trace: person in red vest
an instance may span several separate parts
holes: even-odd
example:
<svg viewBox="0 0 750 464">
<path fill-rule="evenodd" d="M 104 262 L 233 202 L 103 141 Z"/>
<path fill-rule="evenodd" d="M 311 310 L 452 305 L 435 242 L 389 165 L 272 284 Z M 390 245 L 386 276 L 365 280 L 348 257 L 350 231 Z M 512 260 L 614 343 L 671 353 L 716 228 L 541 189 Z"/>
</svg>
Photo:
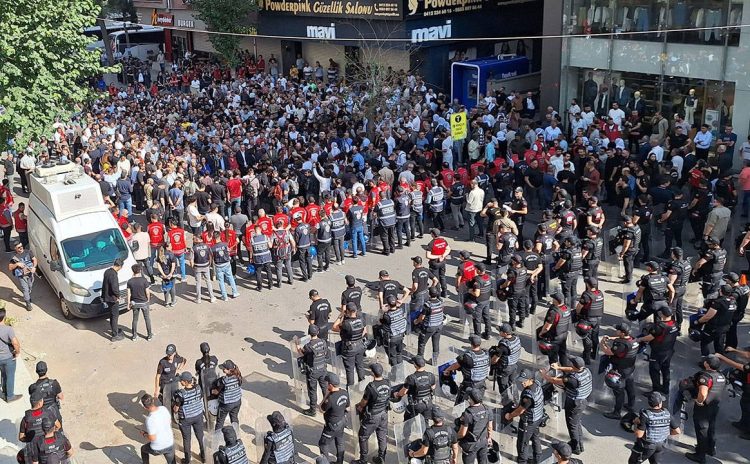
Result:
<svg viewBox="0 0 750 464">
<path fill-rule="evenodd" d="M 320 212 L 321 206 L 317 205 L 313 196 L 309 196 L 308 201 L 308 206 L 306 207 L 307 215 L 307 223 L 312 227 L 310 228 L 315 229 L 320 221 Z"/>
<path fill-rule="evenodd" d="M 120 213 L 120 209 L 115 208 L 113 214 L 119 226 L 126 241 L 130 241 L 132 237 L 132 230 L 129 219 L 129 215 L 127 209 L 123 209 Z"/>
<path fill-rule="evenodd" d="M 291 220 L 291 225 L 292 229 L 296 229 L 299 224 L 306 221 L 307 216 L 307 212 L 304 208 L 300 206 L 300 200 L 295 198 L 292 202 L 292 208 L 290 212 Z"/>
<path fill-rule="evenodd" d="M 9 179 L 2 179 L 2 185 L 0 185 L 0 196 L 4 197 L 8 207 L 12 208 L 14 204 L 14 199 L 11 188 L 9 186 Z"/>
<path fill-rule="evenodd" d="M 147 228 L 151 249 L 151 264 L 153 268 L 157 253 L 160 247 L 165 244 L 166 234 L 167 232 L 165 226 L 158 219 L 157 214 L 150 214 L 150 222 Z"/>
<path fill-rule="evenodd" d="M 284 229 L 289 229 L 290 224 L 289 217 L 286 213 L 283 212 L 283 206 L 276 206 L 276 212 L 272 219 L 273 224 L 278 224 L 279 221 L 281 221 Z"/>
<path fill-rule="evenodd" d="M 167 233 L 169 244 L 169 249 L 177 260 L 180 266 L 181 281 L 186 281 L 186 268 L 185 263 L 187 252 L 186 235 L 184 229 L 180 228 L 174 218 L 169 219 L 169 229 Z"/>
<path fill-rule="evenodd" d="M 262 208 L 258 210 L 258 218 L 255 224 L 260 227 L 261 232 L 265 235 L 269 237 L 273 234 L 273 223 L 271 218 L 267 216 L 266 211 Z"/>
<path fill-rule="evenodd" d="M 11 235 L 13 227 L 13 219 L 10 208 L 6 205 L 6 201 L 5 197 L 0 196 L 0 229 L 3 234 L 3 239 L 5 247 L 5 251 L 8 253 L 14 251 L 11 248 Z"/>
<path fill-rule="evenodd" d="M 239 243 L 236 232 L 232 228 L 228 228 L 221 232 L 220 238 L 222 242 L 226 243 L 229 250 L 230 262 L 232 274 L 236 276 L 237 270 L 237 257 L 238 253 Z"/>
<path fill-rule="evenodd" d="M 476 277 L 477 271 L 474 262 L 470 259 L 471 255 L 469 251 L 464 250 L 459 253 L 460 263 L 458 267 L 456 278 L 456 290 L 460 300 L 461 305 L 463 306 L 463 296 L 466 291 L 466 285 Z"/>
<path fill-rule="evenodd" d="M 445 238 L 440 236 L 440 230 L 436 228 L 431 228 L 430 232 L 432 239 L 427 246 L 426 257 L 428 260 L 430 270 L 438 279 L 442 298 L 447 297 L 447 286 L 445 274 L 446 259 L 450 256 L 451 249 Z"/>
<path fill-rule="evenodd" d="M 27 227 L 27 217 L 25 213 L 25 205 L 22 201 L 18 204 L 18 208 L 13 214 L 14 225 L 19 237 L 21 244 L 27 249 L 29 245 Z"/>
</svg>

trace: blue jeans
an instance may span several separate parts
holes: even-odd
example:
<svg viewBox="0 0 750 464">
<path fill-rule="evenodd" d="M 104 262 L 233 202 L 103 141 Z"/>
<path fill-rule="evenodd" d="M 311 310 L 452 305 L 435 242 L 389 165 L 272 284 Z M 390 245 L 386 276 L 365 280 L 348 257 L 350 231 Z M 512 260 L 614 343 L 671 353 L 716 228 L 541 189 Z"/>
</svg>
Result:
<svg viewBox="0 0 750 464">
<path fill-rule="evenodd" d="M 478 236 L 483 238 L 484 234 L 483 219 L 479 216 L 480 212 L 468 212 L 469 237 L 468 240 L 470 241 L 474 240 L 475 235 L 474 232 L 474 227 L 477 226 L 478 228 Z"/>
<path fill-rule="evenodd" d="M 742 190 L 742 216 L 746 216 L 748 215 L 748 211 L 750 208 L 750 190 L 746 191 Z"/>
<path fill-rule="evenodd" d="M 362 245 L 361 246 L 362 257 L 366 255 L 366 243 L 364 237 L 364 228 L 361 226 L 357 227 L 351 227 L 352 245 L 353 255 L 357 257 L 359 249 L 360 249 L 358 245 Z"/>
<path fill-rule="evenodd" d="M 238 199 L 232 199 L 227 207 L 227 211 L 226 216 L 231 217 L 234 213 L 235 206 L 236 207 L 240 207 L 241 205 L 241 198 L 236 198 Z"/>
<path fill-rule="evenodd" d="M 128 217 L 132 216 L 132 198 L 127 198 L 129 199 L 121 199 L 118 201 L 118 205 L 119 211 L 127 210 L 128 212 Z"/>
<path fill-rule="evenodd" d="M 175 257 L 179 262 L 181 277 L 184 282 L 186 279 L 186 268 L 185 261 L 186 263 L 185 257 L 187 253 L 181 253 L 183 254 L 175 255 Z"/>
<path fill-rule="evenodd" d="M 4 389 L 5 398 L 8 399 L 12 398 L 15 394 L 14 388 L 16 364 L 16 359 L 14 358 L 0 360 L 0 380 L 3 391 Z"/>
<path fill-rule="evenodd" d="M 231 267 L 229 263 L 221 265 L 217 265 L 215 268 L 216 273 L 216 277 L 218 281 L 221 294 L 222 298 L 226 300 L 227 296 L 225 283 L 225 279 L 228 281 L 231 287 L 233 296 L 237 297 L 238 293 L 235 280 L 235 279 L 231 271 Z"/>
</svg>

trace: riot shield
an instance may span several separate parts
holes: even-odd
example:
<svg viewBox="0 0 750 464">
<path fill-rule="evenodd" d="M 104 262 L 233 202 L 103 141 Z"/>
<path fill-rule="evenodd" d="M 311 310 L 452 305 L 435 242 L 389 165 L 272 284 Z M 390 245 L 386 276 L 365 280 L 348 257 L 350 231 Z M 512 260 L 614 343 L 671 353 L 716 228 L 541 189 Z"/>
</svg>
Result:
<svg viewBox="0 0 750 464">
<path fill-rule="evenodd" d="M 341 355 L 341 340 L 333 340 L 329 339 L 328 343 L 329 353 L 329 370 L 339 376 L 339 378 L 345 378 L 345 371 L 343 363 L 343 359 Z"/>
<path fill-rule="evenodd" d="M 423 436 L 426 429 L 426 424 L 422 415 L 418 415 L 406 421 L 402 421 L 393 423 L 389 430 L 390 437 L 393 441 L 395 445 L 395 452 L 396 458 L 391 462 L 406 463 L 410 462 L 408 455 L 408 451 L 418 449 L 419 444 L 414 442 L 419 442 Z"/>
<path fill-rule="evenodd" d="M 213 430 L 215 426 L 218 409 L 218 398 L 211 393 L 211 389 L 218 376 L 217 370 L 214 366 L 213 368 L 204 368 L 199 374 L 199 379 L 204 402 L 204 412 L 206 419 L 206 429 L 207 433 L 204 434 L 204 448 L 207 450 L 213 448 L 214 446 L 212 433 L 208 433 Z"/>
<path fill-rule="evenodd" d="M 464 305 L 466 303 L 465 298 L 465 294 L 467 290 L 465 285 L 460 285 L 458 289 L 458 300 L 459 304 L 458 309 L 458 314 L 460 327 L 459 332 L 460 336 L 464 339 L 468 337 L 472 329 L 472 316 Z"/>
<path fill-rule="evenodd" d="M 543 382 L 542 387 L 544 395 L 545 409 L 545 418 L 540 425 L 541 432 L 550 435 L 555 435 L 564 431 L 566 427 L 563 410 L 564 404 L 564 391 L 550 383 Z M 552 371 L 551 375 L 559 376 L 556 371 Z"/>
<path fill-rule="evenodd" d="M 257 462 L 260 462 L 263 456 L 265 448 L 264 444 L 265 439 L 269 432 L 273 431 L 266 415 L 262 415 L 256 418 L 254 426 L 255 434 L 253 438 L 253 442 L 255 446 L 255 454 L 257 457 Z M 289 408 L 277 409 L 282 415 L 294 434 L 295 423 L 297 419 L 297 415 Z M 248 457 L 251 455 L 248 451 Z"/>
<path fill-rule="evenodd" d="M 612 391 L 606 384 L 605 379 L 606 375 L 611 369 L 608 356 L 600 354 L 597 374 L 597 364 L 593 364 L 589 367 L 591 371 L 593 384 L 593 390 L 589 398 L 589 402 L 594 404 L 603 411 L 611 411 L 614 406 L 614 395 Z"/>
<path fill-rule="evenodd" d="M 517 436 L 517 428 L 513 421 L 506 421 L 505 414 L 511 412 L 517 407 L 517 403 L 513 402 L 500 407 L 492 408 L 493 432 L 491 436 L 493 443 L 490 449 L 490 454 L 497 453 L 498 457 L 497 462 L 510 462 L 516 455 L 515 441 Z"/>
<path fill-rule="evenodd" d="M 211 428 L 204 431 L 204 448 L 206 463 L 210 464 L 214 464 L 213 458 L 213 454 L 218 451 L 219 447 L 225 445 L 225 441 L 221 429 L 217 430 Z M 240 431 L 238 423 L 232 423 L 232 425 L 238 438 L 241 438 Z M 245 449 L 250 457 L 250 449 Z M 247 442 L 245 447 L 247 448 Z"/>
<path fill-rule="evenodd" d="M 446 411 L 453 408 L 456 395 L 458 391 L 458 386 L 456 382 L 456 374 L 454 371 L 450 377 L 443 377 L 443 371 L 456 362 L 455 357 L 447 362 L 431 366 L 435 369 L 434 374 L 436 378 L 437 386 L 433 401 L 435 405 Z"/>
<path fill-rule="evenodd" d="M 292 381 L 290 384 L 297 404 L 302 408 L 308 406 L 308 400 L 306 390 L 306 377 L 304 372 L 307 367 L 304 362 L 304 356 L 299 353 L 299 349 L 303 348 L 312 338 L 307 335 L 300 338 L 296 336 L 289 342 L 290 360 L 292 371 Z"/>
<path fill-rule="evenodd" d="M 356 406 L 361 400 L 363 395 L 360 391 L 350 391 L 350 397 L 351 405 L 349 409 L 349 417 L 353 439 L 347 442 L 347 450 L 354 456 L 358 458 L 361 456 L 361 449 L 359 439 L 359 434 L 362 423 L 366 418 L 366 412 L 359 413 Z M 377 437 L 374 431 L 368 438 L 367 443 L 368 455 L 377 455 L 378 446 L 377 443 Z M 365 456 L 365 461 L 369 457 Z"/>
</svg>

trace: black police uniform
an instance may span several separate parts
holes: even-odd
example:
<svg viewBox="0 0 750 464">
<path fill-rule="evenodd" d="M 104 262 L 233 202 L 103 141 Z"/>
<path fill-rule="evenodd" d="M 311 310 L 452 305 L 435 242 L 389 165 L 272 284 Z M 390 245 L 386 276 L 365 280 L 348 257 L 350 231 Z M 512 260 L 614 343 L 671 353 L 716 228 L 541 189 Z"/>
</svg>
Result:
<svg viewBox="0 0 750 464">
<path fill-rule="evenodd" d="M 410 311 L 416 311 L 422 309 L 428 296 L 429 284 L 431 280 L 435 277 L 434 273 L 426 268 L 421 266 L 413 269 L 411 276 L 412 276 L 412 282 L 417 285 L 416 290 L 411 294 Z M 443 275 L 445 271 L 443 265 Z"/>
<path fill-rule="evenodd" d="M 715 353 L 724 353 L 726 344 L 726 337 L 732 323 L 737 307 L 736 301 L 732 295 L 720 296 L 709 303 L 712 308 L 716 310 L 716 314 L 704 326 L 700 343 L 701 349 L 701 353 L 704 357 L 709 354 L 709 346 L 713 344 L 713 349 Z"/>
<path fill-rule="evenodd" d="M 566 373 L 563 379 L 565 391 L 565 401 L 564 405 L 566 424 L 570 438 L 569 444 L 574 451 L 583 451 L 583 441 L 581 421 L 582 417 L 587 405 L 587 400 L 593 389 L 593 384 L 591 372 L 587 367 L 579 372 L 574 372 Z"/>
<path fill-rule="evenodd" d="M 50 464 L 67 463 L 67 453 L 72 449 L 72 445 L 62 432 L 56 430 L 52 437 L 48 438 L 42 435 L 33 440 L 27 450 L 30 454 L 27 458 L 28 462 L 36 462 L 40 464 Z"/>
<path fill-rule="evenodd" d="M 491 410 L 482 403 L 468 406 L 460 418 L 460 423 L 468 429 L 466 434 L 459 442 L 462 452 L 462 462 L 465 464 L 473 464 L 478 461 L 479 463 L 484 464 L 488 462 L 488 446 L 489 428 L 491 420 Z"/>
<path fill-rule="evenodd" d="M 574 245 L 561 251 L 560 257 L 566 261 L 563 266 L 559 271 L 559 277 L 562 291 L 565 299 L 565 303 L 568 307 L 573 308 L 578 300 L 577 289 L 577 284 L 583 268 L 582 253 L 579 247 Z"/>
<path fill-rule="evenodd" d="M 661 321 L 649 324 L 645 329 L 645 333 L 654 337 L 649 343 L 650 347 L 649 364 L 649 373 L 652 384 L 652 391 L 660 392 L 669 398 L 670 378 L 670 369 L 671 359 L 674 353 L 674 349 L 678 334 L 678 328 L 675 321 L 672 320 L 668 321 Z"/>
<path fill-rule="evenodd" d="M 239 379 L 235 376 L 227 376 L 225 375 L 216 380 L 216 388 L 219 392 L 218 396 L 219 404 L 215 428 L 215 430 L 220 430 L 223 426 L 225 420 L 228 415 L 230 419 L 230 423 L 239 423 L 238 419 L 239 411 L 241 406 L 242 392 Z"/>
<path fill-rule="evenodd" d="M 366 463 L 369 452 L 369 445 L 368 441 L 370 436 L 375 433 L 377 437 L 378 447 L 378 456 L 384 461 L 387 448 L 388 410 L 390 402 L 391 386 L 387 380 L 382 379 L 380 380 L 374 380 L 367 385 L 363 397 L 367 402 L 365 409 L 360 415 L 360 427 L 358 433 L 358 438 L 360 453 L 360 460 Z"/>
<path fill-rule="evenodd" d="M 160 359 L 157 368 L 157 375 L 159 375 L 159 400 L 167 409 L 171 416 L 172 412 L 171 402 L 174 392 L 178 389 L 177 370 L 178 366 L 184 363 L 187 360 L 175 353 L 173 360 L 170 362 L 166 356 Z"/>
<path fill-rule="evenodd" d="M 396 227 L 395 229 L 398 247 L 401 248 L 405 237 L 406 246 L 410 246 L 411 244 L 410 215 L 411 217 L 411 196 L 407 193 L 403 193 L 396 198 Z"/>
<path fill-rule="evenodd" d="M 716 420 L 718 415 L 721 398 L 721 393 L 726 385 L 726 379 L 719 371 L 703 370 L 696 374 L 694 378 L 696 388 L 703 386 L 708 387 L 708 394 L 702 406 L 695 404 L 693 411 L 693 419 L 694 427 L 697 443 L 695 452 L 698 458 L 704 460 L 707 454 L 714 454 L 716 449 L 715 430 Z"/>
<path fill-rule="evenodd" d="M 318 403 L 316 387 L 319 387 L 323 395 L 327 391 L 328 383 L 326 379 L 327 372 L 326 367 L 329 356 L 329 351 L 327 342 L 319 338 L 314 338 L 304 345 L 302 349 L 306 368 L 306 383 L 310 409 L 317 408 Z"/>
<path fill-rule="evenodd" d="M 427 341 L 431 339 L 432 343 L 432 356 L 435 360 L 440 350 L 440 337 L 445 318 L 443 301 L 439 298 L 429 298 L 423 306 L 422 313 L 424 318 L 421 324 L 419 333 L 417 354 L 420 356 L 424 355 L 425 348 Z"/>
<path fill-rule="evenodd" d="M 347 317 L 343 320 L 341 327 L 341 343 L 342 347 L 341 352 L 343 363 L 346 373 L 347 386 L 354 385 L 354 372 L 356 367 L 358 381 L 360 381 L 365 377 L 364 360 L 364 353 L 365 349 L 364 342 L 364 334 L 365 326 L 363 321 L 359 316 Z"/>
<path fill-rule="evenodd" d="M 613 389 L 615 400 L 614 411 L 619 413 L 625 403 L 625 397 L 627 392 L 627 410 L 632 411 L 635 404 L 635 389 L 633 375 L 635 368 L 635 363 L 639 348 L 639 343 L 633 338 L 628 336 L 623 338 L 617 338 L 613 341 L 612 350 L 613 354 L 610 358 L 613 367 L 619 373 L 624 384 L 624 388 L 619 388 Z"/>
<path fill-rule="evenodd" d="M 676 198 L 669 201 L 666 206 L 665 211 L 671 211 L 671 214 L 665 223 L 664 232 L 664 236 L 665 250 L 670 250 L 674 241 L 678 247 L 682 247 L 682 230 L 687 213 L 688 203 L 684 198 Z"/>
<path fill-rule="evenodd" d="M 727 253 L 725 249 L 720 248 L 718 249 L 708 249 L 702 254 L 702 258 L 708 261 L 701 267 L 702 275 L 702 293 L 704 298 L 717 292 L 721 284 L 724 271 L 727 261 Z"/>
<path fill-rule="evenodd" d="M 298 255 L 298 259 L 302 276 L 302 281 L 306 281 L 313 277 L 312 262 L 312 257 L 310 253 L 311 239 L 311 235 L 310 226 L 302 221 L 294 230 L 294 238 L 297 245 Z"/>
<path fill-rule="evenodd" d="M 199 385 L 202 387 L 204 405 L 204 409 L 207 411 L 208 400 L 215 398 L 210 391 L 212 386 L 217 379 L 217 374 L 216 369 L 219 364 L 218 358 L 212 355 L 208 355 L 197 359 L 194 366 Z M 206 414 L 207 419 L 214 417 Z"/>
<path fill-rule="evenodd" d="M 448 424 L 444 423 L 441 425 L 433 425 L 424 432 L 421 444 L 429 448 L 427 456 L 428 460 L 431 464 L 451 464 L 453 454 L 452 449 L 453 445 L 457 443 L 457 438 L 455 429 Z"/>
<path fill-rule="evenodd" d="M 654 273 L 648 273 L 641 278 L 638 285 L 644 288 L 643 295 L 643 304 L 640 312 L 638 316 L 639 321 L 644 320 L 655 313 L 655 306 L 658 302 L 662 302 L 666 301 L 668 289 L 668 280 L 666 276 L 659 272 Z"/>
<path fill-rule="evenodd" d="M 539 297 L 544 299 L 547 295 L 549 290 L 550 271 L 553 264 L 553 250 L 555 239 L 552 233 L 541 234 L 537 232 L 534 239 L 535 246 L 540 243 L 542 250 L 543 272 L 538 276 L 539 288 Z"/>
<path fill-rule="evenodd" d="M 381 199 L 377 204 L 375 209 L 380 227 L 380 236 L 383 247 L 383 251 L 385 255 L 395 252 L 396 218 L 396 214 L 394 202 L 389 199 Z"/>
<path fill-rule="evenodd" d="M 498 274 L 504 274 L 510 264 L 512 256 L 517 252 L 516 246 L 518 242 L 518 237 L 511 232 L 506 232 L 500 235 L 498 242 L 503 246 L 499 248 L 498 257 Z"/>
<path fill-rule="evenodd" d="M 241 440 L 237 440 L 232 446 L 219 446 L 219 450 L 214 453 L 214 464 L 249 464 L 246 448 Z"/>
<path fill-rule="evenodd" d="M 321 298 L 320 299 L 313 301 L 310 305 L 307 316 L 308 320 L 313 320 L 315 325 L 319 328 L 319 332 L 318 337 L 326 341 L 328 340 L 329 330 L 329 318 L 332 310 L 330 302 L 327 299 Z"/>
<path fill-rule="evenodd" d="M 456 406 L 468 400 L 468 394 L 469 390 L 479 390 L 484 391 L 486 388 L 486 380 L 489 375 L 490 365 L 490 361 L 489 354 L 484 349 L 479 349 L 478 351 L 468 350 L 461 355 L 457 360 L 460 366 L 463 378 L 459 388 L 455 402 Z"/>
<path fill-rule="evenodd" d="M 589 238 L 588 237 L 582 240 L 582 250 L 586 250 L 587 254 L 583 260 L 583 265 L 582 269 L 584 280 L 593 277 L 598 277 L 598 270 L 602 257 L 603 245 L 603 241 L 601 237 Z"/>
<path fill-rule="evenodd" d="M 33 396 L 34 392 L 39 391 L 44 395 L 44 405 L 43 407 L 52 411 L 57 419 L 62 425 L 62 420 L 59 401 L 57 397 L 62 391 L 60 384 L 56 379 L 44 378 L 39 379 L 28 387 L 28 392 L 30 397 Z"/>
<path fill-rule="evenodd" d="M 407 398 L 408 402 L 405 411 L 404 420 L 406 421 L 418 415 L 422 415 L 426 421 L 432 419 L 432 408 L 433 390 L 436 384 L 436 379 L 434 374 L 425 370 L 415 372 L 406 377 L 404 385 L 407 389 Z"/>
<path fill-rule="evenodd" d="M 739 322 L 744 319 L 745 313 L 750 295 L 750 288 L 746 285 L 738 285 L 733 287 L 732 294 L 736 301 L 737 307 L 734 313 L 731 325 L 726 337 L 726 346 L 729 347 L 737 348 L 738 344 L 738 335 L 737 330 Z"/>
<path fill-rule="evenodd" d="M 630 240 L 630 245 L 623 255 L 623 262 L 625 274 L 624 279 L 627 282 L 631 282 L 634 265 L 634 261 L 639 249 L 641 240 L 641 229 L 635 225 L 631 227 L 625 227 L 621 228 L 618 234 L 618 240 L 621 246 L 623 245 L 625 240 Z"/>
<path fill-rule="evenodd" d="M 353 287 L 348 287 L 342 292 L 341 297 L 341 306 L 345 306 L 350 302 L 355 304 L 358 311 L 361 310 L 361 306 L 362 288 L 358 286 L 351 286 Z"/>
<path fill-rule="evenodd" d="M 740 401 L 741 415 L 738 427 L 746 433 L 750 433 L 750 362 L 743 365 L 740 373 L 742 382 L 742 393 Z"/>
<path fill-rule="evenodd" d="M 679 332 L 681 328 L 683 320 L 683 315 L 684 299 L 692 270 L 691 261 L 687 260 L 675 260 L 669 263 L 666 270 L 668 275 L 677 275 L 673 285 L 675 290 L 675 295 L 671 305 L 674 315 L 675 322 Z"/>
<path fill-rule="evenodd" d="M 558 362 L 564 366 L 569 365 L 567 350 L 567 338 L 572 322 L 573 310 L 566 305 L 558 307 L 554 305 L 550 305 L 544 320 L 545 324 L 551 324 L 551 328 L 545 334 L 545 338 L 549 339 L 553 347 L 548 354 L 549 364 Z"/>
<path fill-rule="evenodd" d="M 521 326 L 524 320 L 528 315 L 528 288 L 527 284 L 529 280 L 529 276 L 528 271 L 524 265 L 520 267 L 509 269 L 507 273 L 507 278 L 511 283 L 508 289 L 508 299 L 507 301 L 509 313 L 509 321 L 510 325 L 516 325 Z M 518 324 L 515 323 L 518 318 Z"/>
<path fill-rule="evenodd" d="M 324 427 L 319 442 L 320 453 L 325 456 L 329 456 L 331 453 L 335 455 L 337 464 L 343 464 L 345 451 L 344 434 L 344 430 L 346 423 L 347 409 L 350 405 L 350 400 L 348 394 L 345 390 L 341 389 L 333 392 L 324 399 L 321 405 L 324 415 Z"/>
<path fill-rule="evenodd" d="M 296 454 L 294 438 L 292 430 L 288 424 L 278 431 L 269 431 L 264 438 L 264 453 L 259 464 L 295 464 L 297 458 Z"/>
<path fill-rule="evenodd" d="M 390 296 L 392 296 L 398 300 L 399 296 L 404 290 L 404 286 L 399 283 L 398 281 L 390 279 L 378 281 L 378 289 L 379 293 L 382 293 L 382 300 L 385 304 Z"/>
<path fill-rule="evenodd" d="M 535 314 L 537 305 L 539 301 L 539 295 L 543 293 L 544 284 L 543 283 L 544 275 L 541 273 L 536 276 L 536 282 L 529 281 L 528 288 L 529 286 L 529 298 L 528 305 L 530 314 Z M 528 271 L 535 271 L 539 265 L 544 265 L 540 255 L 532 251 L 525 251 L 521 253 L 523 263 L 527 270 Z"/>
<path fill-rule="evenodd" d="M 518 457 L 517 462 L 520 464 L 525 464 L 528 462 L 541 462 L 541 454 L 542 450 L 539 435 L 539 428 L 545 414 L 544 407 L 544 397 L 541 385 L 536 380 L 532 385 L 525 388 L 521 393 L 520 404 L 525 410 L 519 420 L 516 448 Z M 533 460 L 529 452 L 529 446 L 530 442 L 533 455 Z"/>
<path fill-rule="evenodd" d="M 509 338 L 501 338 L 497 346 L 490 350 L 490 354 L 498 358 L 492 366 L 492 374 L 494 374 L 494 381 L 498 386 L 499 391 L 502 395 L 510 386 L 519 362 L 522 348 L 520 338 L 514 335 Z"/>
<path fill-rule="evenodd" d="M 651 223 L 653 216 L 653 207 L 648 205 L 640 205 L 636 204 L 633 208 L 633 216 L 639 217 L 637 225 L 639 227 L 641 234 L 641 245 L 642 251 L 641 262 L 645 262 L 649 260 L 651 255 L 650 245 Z"/>
<path fill-rule="evenodd" d="M 203 442 L 204 430 L 204 420 L 205 409 L 202 390 L 199 385 L 195 384 L 190 388 L 185 388 L 176 391 L 173 396 L 173 404 L 178 407 L 178 420 L 179 426 L 183 439 L 183 449 L 187 462 L 190 462 L 192 436 L 191 431 L 194 431 L 200 447 L 200 454 L 202 461 L 205 454 Z"/>
<path fill-rule="evenodd" d="M 647 460 L 652 464 L 657 464 L 672 430 L 679 427 L 667 409 L 655 409 L 649 408 L 640 411 L 637 429 L 645 432 L 644 436 L 636 441 L 631 451 L 628 464 L 639 464 Z"/>
<path fill-rule="evenodd" d="M 491 326 L 490 307 L 490 300 L 492 293 L 492 281 L 490 275 L 486 273 L 484 274 L 475 276 L 473 280 L 472 286 L 479 289 L 479 295 L 476 299 L 476 306 L 472 312 L 473 322 L 473 328 L 474 334 L 479 335 L 481 331 L 481 326 L 483 322 L 486 330 L 481 334 L 488 339 L 492 332 Z"/>
<path fill-rule="evenodd" d="M 387 349 L 388 360 L 391 367 L 395 366 L 403 362 L 404 338 L 407 332 L 408 321 L 404 305 L 399 305 L 386 311 L 381 318 L 381 322 L 383 326 Z"/>
<path fill-rule="evenodd" d="M 582 308 L 580 315 L 580 319 L 582 319 L 589 323 L 592 327 L 588 334 L 582 340 L 584 348 L 583 353 L 583 358 L 588 366 L 592 359 L 596 359 L 599 343 L 599 331 L 601 319 L 604 314 L 604 293 L 600 290 L 587 290 L 581 296 L 580 301 Z"/>
</svg>

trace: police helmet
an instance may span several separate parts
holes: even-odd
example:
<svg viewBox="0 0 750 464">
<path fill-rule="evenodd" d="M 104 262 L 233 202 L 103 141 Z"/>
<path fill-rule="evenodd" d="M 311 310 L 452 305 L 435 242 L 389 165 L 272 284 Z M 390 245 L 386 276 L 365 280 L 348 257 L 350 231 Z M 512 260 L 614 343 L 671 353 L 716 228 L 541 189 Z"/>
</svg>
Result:
<svg viewBox="0 0 750 464">
<path fill-rule="evenodd" d="M 620 421 L 620 425 L 626 432 L 630 433 L 634 433 L 636 428 L 635 419 L 637 418 L 637 414 L 633 412 L 629 412 L 623 416 Z"/>
<path fill-rule="evenodd" d="M 586 320 L 579 320 L 576 325 L 575 328 L 577 334 L 582 337 L 586 337 L 590 333 L 593 328 L 591 324 Z"/>
<path fill-rule="evenodd" d="M 694 342 L 700 342 L 702 338 L 702 331 L 696 328 L 691 328 L 688 333 L 689 338 Z"/>
<path fill-rule="evenodd" d="M 539 339 L 537 343 L 540 353 L 544 354 L 548 354 L 553 351 L 555 346 L 552 342 L 553 341 L 543 339 Z"/>
<path fill-rule="evenodd" d="M 627 320 L 631 321 L 635 321 L 637 320 L 640 313 L 640 311 L 637 307 L 633 306 L 628 306 L 625 311 L 625 316 Z"/>
<path fill-rule="evenodd" d="M 611 369 L 605 376 L 605 382 L 606 386 L 612 389 L 621 389 L 623 386 L 623 380 L 621 375 L 616 369 Z"/>
</svg>

